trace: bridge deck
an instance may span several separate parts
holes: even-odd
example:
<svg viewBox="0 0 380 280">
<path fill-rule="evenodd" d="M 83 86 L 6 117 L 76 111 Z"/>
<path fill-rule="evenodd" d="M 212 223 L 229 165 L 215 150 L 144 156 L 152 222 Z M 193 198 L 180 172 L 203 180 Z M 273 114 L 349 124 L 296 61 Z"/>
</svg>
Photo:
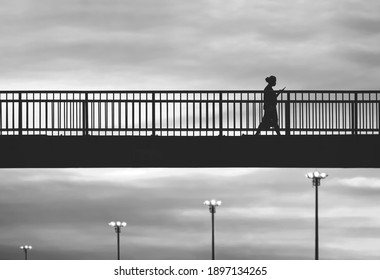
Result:
<svg viewBox="0 0 380 280">
<path fill-rule="evenodd" d="M 0 168 L 43 168 L 76 167 L 312 167 L 357 167 L 380 168 L 380 136 L 369 136 L 364 135 L 356 136 L 332 136 L 252 136 L 230 137 L 115 137 L 89 136 L 85 137 L 11 136 L 0 137 L 1 156 L 0 161 Z"/>
</svg>

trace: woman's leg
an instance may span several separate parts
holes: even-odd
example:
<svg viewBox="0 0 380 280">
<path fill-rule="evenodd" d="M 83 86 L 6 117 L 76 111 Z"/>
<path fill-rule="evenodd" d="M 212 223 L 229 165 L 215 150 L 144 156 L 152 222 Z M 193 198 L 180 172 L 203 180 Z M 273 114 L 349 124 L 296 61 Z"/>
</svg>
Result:
<svg viewBox="0 0 380 280">
<path fill-rule="evenodd" d="M 273 114 L 273 116 L 274 128 L 277 134 L 277 135 L 281 135 L 280 130 L 278 123 L 278 119 L 277 112 L 276 109 Z"/>
<path fill-rule="evenodd" d="M 263 128 L 263 123 L 262 121 L 259 125 L 259 126 L 255 135 L 260 135 L 261 132 Z"/>
<path fill-rule="evenodd" d="M 260 124 L 259 125 L 258 129 L 255 135 L 260 135 L 261 131 L 267 128 L 269 124 L 270 120 L 270 114 L 266 111 L 264 111 L 264 115 Z"/>
<path fill-rule="evenodd" d="M 281 135 L 279 126 L 277 125 L 279 124 L 275 124 L 274 128 L 277 134 L 277 135 Z"/>
</svg>

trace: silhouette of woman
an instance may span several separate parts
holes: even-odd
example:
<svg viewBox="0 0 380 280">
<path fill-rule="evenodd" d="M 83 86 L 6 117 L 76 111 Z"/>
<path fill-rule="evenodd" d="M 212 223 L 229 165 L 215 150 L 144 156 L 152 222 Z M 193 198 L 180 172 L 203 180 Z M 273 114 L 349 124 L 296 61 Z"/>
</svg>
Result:
<svg viewBox="0 0 380 280">
<path fill-rule="evenodd" d="M 267 130 L 273 127 L 278 135 L 280 135 L 280 129 L 278 123 L 278 119 L 276 107 L 277 103 L 277 98 L 279 95 L 285 88 L 285 87 L 281 90 L 276 93 L 273 89 L 274 86 L 276 86 L 276 76 L 270 76 L 265 79 L 268 84 L 264 90 L 264 115 L 256 133 L 258 136 L 262 130 Z"/>
</svg>

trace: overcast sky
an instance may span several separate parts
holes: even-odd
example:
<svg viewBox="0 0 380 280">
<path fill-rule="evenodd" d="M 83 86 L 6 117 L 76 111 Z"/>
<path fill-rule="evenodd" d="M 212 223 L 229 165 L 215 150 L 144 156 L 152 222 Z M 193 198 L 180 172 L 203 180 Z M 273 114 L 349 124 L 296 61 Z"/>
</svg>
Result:
<svg viewBox="0 0 380 280">
<path fill-rule="evenodd" d="M 211 255 L 211 214 L 203 203 L 205 199 L 222 199 L 223 205 L 216 210 L 216 259 L 314 259 L 314 221 L 315 193 L 310 180 L 303 175 L 311 169 L 181 169 L 50 169 L 0 170 L 0 259 L 23 259 L 23 253 L 19 246 L 25 244 L 34 246 L 29 257 L 33 259 L 116 259 L 116 232 L 106 224 L 113 220 L 127 221 L 128 225 L 121 235 L 122 259 L 209 259 Z M 322 169 L 330 175 L 319 188 L 320 224 L 320 259 L 380 259 L 380 175 L 378 171 L 369 169 Z"/>
<path fill-rule="evenodd" d="M 293 89 L 378 89 L 380 72 L 380 2 L 376 0 L 237 0 L 231 1 L 217 0 L 66 0 L 0 0 L 0 54 L 0 89 L 9 89 L 262 89 L 265 85 L 264 78 L 271 74 L 278 75 L 278 85 Z"/>
<path fill-rule="evenodd" d="M 266 86 L 264 78 L 272 74 L 278 76 L 278 86 L 293 89 L 380 89 L 380 0 L 277 0 L 64 0 L 0 0 L 0 90 L 67 89 L 140 90 L 153 89 L 261 89 Z M 19 259 L 23 257 L 19 246 L 26 242 L 35 247 L 30 257 L 37 259 L 115 259 L 116 235 L 106 223 L 118 219 L 128 221 L 128 227 L 122 235 L 123 259 L 208 259 L 210 255 L 210 215 L 202 202 L 213 197 L 222 200 L 224 204 L 216 213 L 217 259 L 314 259 L 314 192 L 304 174 L 306 169 L 65 169 L 4 170 L 0 171 L 0 259 Z M 377 169 L 331 169 L 320 190 L 320 258 L 325 259 L 380 259 L 380 175 Z"/>
</svg>

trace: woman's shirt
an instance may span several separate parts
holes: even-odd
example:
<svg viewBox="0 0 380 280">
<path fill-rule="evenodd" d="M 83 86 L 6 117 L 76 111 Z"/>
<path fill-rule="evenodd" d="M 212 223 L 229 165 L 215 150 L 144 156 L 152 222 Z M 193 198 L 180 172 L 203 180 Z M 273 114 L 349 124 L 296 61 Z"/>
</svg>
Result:
<svg viewBox="0 0 380 280">
<path fill-rule="evenodd" d="M 267 85 L 264 90 L 264 110 L 276 110 L 277 100 L 277 96 L 275 92 L 271 86 L 269 85 Z"/>
</svg>

